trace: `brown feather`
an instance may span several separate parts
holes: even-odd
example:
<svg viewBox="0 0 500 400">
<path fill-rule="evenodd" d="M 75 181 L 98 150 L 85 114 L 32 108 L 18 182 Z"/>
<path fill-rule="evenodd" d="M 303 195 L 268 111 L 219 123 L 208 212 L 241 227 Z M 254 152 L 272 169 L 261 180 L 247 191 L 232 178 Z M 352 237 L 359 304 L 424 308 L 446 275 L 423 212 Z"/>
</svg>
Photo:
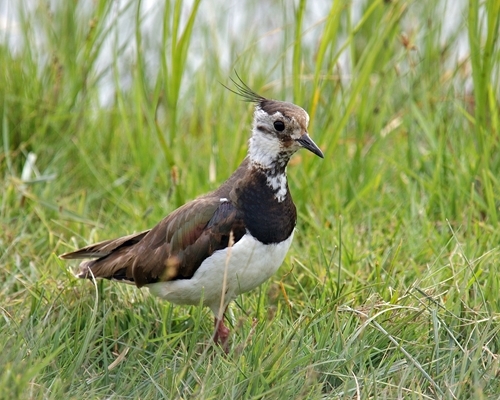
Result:
<svg viewBox="0 0 500 400">
<path fill-rule="evenodd" d="M 146 230 L 139 233 L 128 235 L 117 239 L 107 240 L 87 246 L 76 251 L 65 253 L 59 256 L 59 258 L 64 259 L 98 258 L 107 256 L 114 251 L 123 246 L 125 247 L 133 245 L 139 242 L 150 230 Z"/>
<path fill-rule="evenodd" d="M 131 250 L 134 259 L 131 274 L 137 286 L 162 281 L 191 278 L 204 259 L 211 255 L 215 251 L 228 247 L 226 238 L 233 230 L 239 239 L 244 235 L 244 229 L 242 219 L 234 207 L 227 203 L 221 203 L 220 198 L 216 197 L 203 197 L 187 204 L 173 212 L 150 231 L 146 237 Z M 218 211 L 220 209 L 228 210 L 223 213 Z"/>
<path fill-rule="evenodd" d="M 95 260 L 85 261 L 80 264 L 78 276 L 82 278 L 102 278 L 119 280 L 135 284 L 139 287 L 155 282 L 191 278 L 203 261 L 216 251 L 227 247 L 231 232 L 233 232 L 235 243 L 245 234 L 245 227 L 241 214 L 228 202 L 221 202 L 221 198 L 228 198 L 231 189 L 244 174 L 249 161 L 245 159 L 235 173 L 215 191 L 192 201 L 177 209 L 150 230 L 87 246 L 74 252 L 66 253 L 60 256 L 62 259 L 95 258 Z"/>
</svg>

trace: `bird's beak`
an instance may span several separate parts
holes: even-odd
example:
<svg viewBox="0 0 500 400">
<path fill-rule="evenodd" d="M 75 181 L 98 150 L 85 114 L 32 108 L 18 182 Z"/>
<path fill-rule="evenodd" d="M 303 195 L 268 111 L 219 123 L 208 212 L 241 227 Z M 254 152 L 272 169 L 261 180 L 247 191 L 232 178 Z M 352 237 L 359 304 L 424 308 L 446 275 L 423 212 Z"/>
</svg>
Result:
<svg viewBox="0 0 500 400">
<path fill-rule="evenodd" d="M 323 153 L 320 149 L 314 142 L 307 133 L 304 133 L 300 138 L 296 140 L 302 147 L 310 151 L 321 158 L 325 158 Z"/>
</svg>

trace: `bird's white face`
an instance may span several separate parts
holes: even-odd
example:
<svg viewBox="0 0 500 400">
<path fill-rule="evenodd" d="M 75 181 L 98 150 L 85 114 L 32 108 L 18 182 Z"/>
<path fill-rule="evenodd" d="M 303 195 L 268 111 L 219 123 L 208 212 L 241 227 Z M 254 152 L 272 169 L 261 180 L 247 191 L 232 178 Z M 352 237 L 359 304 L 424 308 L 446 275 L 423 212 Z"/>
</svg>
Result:
<svg viewBox="0 0 500 400">
<path fill-rule="evenodd" d="M 256 107 L 254 118 L 252 134 L 249 144 L 249 155 L 252 162 L 262 167 L 267 168 L 274 166 L 282 161 L 286 164 L 291 155 L 303 146 L 300 141 L 307 133 L 307 128 L 309 121 L 309 117 L 306 111 L 299 107 L 291 103 L 270 100 L 266 100 Z"/>
</svg>

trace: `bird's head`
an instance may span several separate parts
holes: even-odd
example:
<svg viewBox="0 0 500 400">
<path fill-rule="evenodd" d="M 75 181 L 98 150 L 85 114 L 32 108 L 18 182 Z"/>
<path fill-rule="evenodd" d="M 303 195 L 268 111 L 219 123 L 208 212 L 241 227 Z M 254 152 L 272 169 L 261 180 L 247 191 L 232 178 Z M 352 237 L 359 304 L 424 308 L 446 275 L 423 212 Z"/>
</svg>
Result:
<svg viewBox="0 0 500 400">
<path fill-rule="evenodd" d="M 300 107 L 292 103 L 264 98 L 253 91 L 240 79 L 240 82 L 233 81 L 237 89 L 235 92 L 247 101 L 255 103 L 255 108 L 252 133 L 249 143 L 249 157 L 251 162 L 266 168 L 272 168 L 278 166 L 285 167 L 292 154 L 301 148 L 305 148 L 320 157 L 324 157 L 323 153 L 310 137 L 307 130 L 309 119 L 308 113 Z"/>
</svg>

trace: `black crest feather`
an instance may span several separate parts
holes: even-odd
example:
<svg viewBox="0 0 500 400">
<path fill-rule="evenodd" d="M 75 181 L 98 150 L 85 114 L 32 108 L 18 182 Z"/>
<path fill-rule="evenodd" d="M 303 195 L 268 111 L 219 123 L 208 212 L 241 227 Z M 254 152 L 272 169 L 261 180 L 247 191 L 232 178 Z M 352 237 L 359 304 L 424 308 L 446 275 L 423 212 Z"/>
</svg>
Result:
<svg viewBox="0 0 500 400">
<path fill-rule="evenodd" d="M 264 97 L 258 94 L 251 89 L 241 78 L 236 71 L 234 71 L 237 78 L 237 80 L 230 78 L 236 89 L 232 89 L 227 86 L 223 84 L 222 85 L 231 92 L 241 97 L 245 101 L 255 103 L 260 105 L 264 102 L 268 100 Z"/>
</svg>

